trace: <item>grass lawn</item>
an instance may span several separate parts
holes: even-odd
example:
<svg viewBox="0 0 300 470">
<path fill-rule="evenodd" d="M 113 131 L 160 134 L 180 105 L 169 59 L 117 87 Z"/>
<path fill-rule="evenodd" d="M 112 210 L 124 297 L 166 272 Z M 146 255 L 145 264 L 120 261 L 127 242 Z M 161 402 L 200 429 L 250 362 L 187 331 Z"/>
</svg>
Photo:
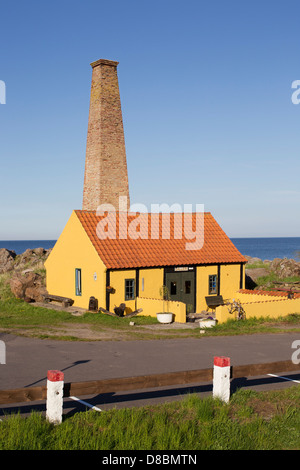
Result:
<svg viewBox="0 0 300 470">
<path fill-rule="evenodd" d="M 15 414 L 0 421 L 0 450 L 149 450 L 182 450 L 186 451 L 209 450 L 300 450 L 300 390 L 299 386 L 293 386 L 281 391 L 259 392 L 239 390 L 232 397 L 228 405 L 210 397 L 201 399 L 192 394 L 177 402 L 149 407 L 105 411 L 100 413 L 92 410 L 65 417 L 61 425 L 50 425 L 41 414 L 33 413 L 27 419 Z"/>
<path fill-rule="evenodd" d="M 112 317 L 104 314 L 88 312 L 80 316 L 74 316 L 69 312 L 35 306 L 18 299 L 11 298 L 6 300 L 0 300 L 0 331 L 25 336 L 63 340 L 122 340 L 137 339 L 144 340 L 148 339 L 177 338 L 183 337 L 200 338 L 207 336 L 270 333 L 277 333 L 289 331 L 300 331 L 300 314 L 295 313 L 278 319 L 258 318 L 247 319 L 242 321 L 230 320 L 225 323 L 206 330 L 205 334 L 201 335 L 199 327 L 189 328 L 185 325 L 176 327 L 164 325 L 162 329 L 154 317 L 140 315 L 130 318 Z M 134 321 L 135 325 L 131 326 L 130 321 Z"/>
<path fill-rule="evenodd" d="M 265 333 L 279 333 L 287 330 L 300 332 L 300 312 L 296 312 L 292 315 L 276 319 L 247 319 L 242 321 L 230 320 L 225 323 L 206 330 L 204 334 L 200 334 L 200 329 L 185 325 L 179 325 L 161 326 L 155 318 L 143 315 L 138 315 L 131 318 L 112 317 L 101 313 L 92 313 L 88 312 L 79 316 L 74 316 L 70 312 L 37 306 L 17 299 L 12 294 L 9 285 L 10 273 L 0 274 L 0 332 L 4 332 L 33 337 L 61 340 L 137 340 L 179 338 L 199 338 L 208 336 Z M 267 279 L 263 278 L 259 281 L 263 284 Z M 267 280 L 274 280 L 271 274 Z M 133 320 L 134 326 L 129 325 Z M 43 274 L 43 270 L 39 271 Z"/>
</svg>

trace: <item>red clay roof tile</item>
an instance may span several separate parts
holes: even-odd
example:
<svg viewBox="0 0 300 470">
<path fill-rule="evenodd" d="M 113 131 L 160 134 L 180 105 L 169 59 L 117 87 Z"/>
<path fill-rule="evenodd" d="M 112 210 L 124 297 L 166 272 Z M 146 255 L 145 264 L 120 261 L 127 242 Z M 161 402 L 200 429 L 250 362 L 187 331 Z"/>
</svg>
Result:
<svg viewBox="0 0 300 470">
<path fill-rule="evenodd" d="M 144 267 L 176 266 L 202 264 L 233 263 L 247 262 L 209 212 L 203 213 L 204 239 L 202 234 L 200 218 L 195 213 L 189 214 L 191 218 L 185 218 L 187 214 L 153 214 L 149 213 L 134 214 L 130 213 L 126 215 L 117 212 L 98 216 L 95 211 L 89 211 L 75 210 L 76 214 L 97 252 L 107 268 L 112 269 Z M 108 237 L 104 232 L 104 225 L 113 229 Z M 128 235 L 124 239 L 119 234 L 120 228 Z M 165 233 L 170 229 L 170 237 Z M 187 246 L 198 249 L 186 249 Z M 111 235 L 117 234 L 115 240 Z M 170 219 L 163 217 L 170 215 Z"/>
</svg>

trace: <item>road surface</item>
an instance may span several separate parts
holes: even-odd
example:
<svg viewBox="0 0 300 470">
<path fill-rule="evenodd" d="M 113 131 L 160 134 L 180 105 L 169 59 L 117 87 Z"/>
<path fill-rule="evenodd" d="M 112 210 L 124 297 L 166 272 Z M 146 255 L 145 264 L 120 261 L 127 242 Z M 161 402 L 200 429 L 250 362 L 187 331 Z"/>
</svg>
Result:
<svg viewBox="0 0 300 470">
<path fill-rule="evenodd" d="M 73 382 L 144 375 L 206 368 L 213 367 L 213 356 L 228 356 L 231 360 L 231 365 L 253 364 L 289 360 L 296 349 L 292 348 L 293 342 L 300 339 L 300 333 L 286 333 L 284 334 L 265 334 L 213 337 L 202 337 L 198 339 L 178 339 L 135 341 L 114 341 L 74 342 L 34 339 L 5 334 L 0 334 L 0 340 L 4 342 L 6 350 L 6 364 L 0 364 L 0 390 L 46 385 L 47 370 L 56 369 L 64 372 L 65 382 Z M 191 387 L 179 386 L 152 390 L 107 394 L 96 397 L 78 397 L 103 410 L 114 407 L 140 406 L 178 399 L 186 392 L 191 391 Z M 266 376 L 237 381 L 232 387 L 250 387 L 256 390 L 264 390 L 295 385 L 300 379 L 300 373 L 279 374 L 295 381 Z M 63 412 L 69 413 L 87 406 L 66 398 Z M 192 386 L 192 390 L 204 396 L 211 395 L 212 384 L 203 384 Z M 22 411 L 44 408 L 44 405 L 28 403 Z M 1 406 L 0 415 L 8 413 L 17 408 L 14 406 Z"/>
</svg>

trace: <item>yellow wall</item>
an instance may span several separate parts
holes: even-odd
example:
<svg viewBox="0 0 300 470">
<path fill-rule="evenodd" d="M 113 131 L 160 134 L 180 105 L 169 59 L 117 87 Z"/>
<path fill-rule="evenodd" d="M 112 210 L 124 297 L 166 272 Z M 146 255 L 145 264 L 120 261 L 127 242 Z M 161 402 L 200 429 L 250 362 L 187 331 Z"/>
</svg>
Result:
<svg viewBox="0 0 300 470">
<path fill-rule="evenodd" d="M 136 279 L 136 269 L 131 270 L 122 270 L 110 271 L 110 285 L 114 288 L 115 292 L 110 295 L 110 311 L 113 311 L 114 307 L 118 306 L 122 303 L 126 303 L 126 313 L 130 313 L 137 309 L 136 299 L 134 300 L 125 300 L 125 279 Z M 159 299 L 159 291 L 163 284 L 163 268 L 155 268 L 153 269 L 140 269 L 139 274 L 139 297 L 153 298 Z M 144 290 L 142 290 L 142 286 L 144 283 Z M 135 286 L 137 289 L 136 283 Z"/>
<path fill-rule="evenodd" d="M 207 305 L 205 299 L 205 297 L 209 295 L 209 275 L 218 275 L 218 266 L 197 266 L 196 279 L 196 284 L 197 288 L 196 295 L 196 301 L 197 303 L 196 308 L 196 312 L 199 313 L 203 310 L 207 310 Z M 212 294 L 215 295 L 217 294 Z"/>
<path fill-rule="evenodd" d="M 113 312 L 114 307 L 118 307 L 121 303 L 126 303 L 126 308 L 125 313 L 127 314 L 132 312 L 136 310 L 136 300 L 125 300 L 125 279 L 136 279 L 136 270 L 118 270 L 116 271 L 110 271 L 110 286 L 114 288 L 115 292 L 110 295 L 110 300 L 109 311 Z M 136 282 L 135 285 L 136 288 Z"/>
<path fill-rule="evenodd" d="M 249 302 L 243 301 L 242 306 L 246 314 L 246 319 L 255 317 L 258 318 L 265 317 L 276 318 L 290 314 L 295 313 L 300 313 L 300 299 L 280 299 L 276 298 L 270 299 L 271 296 L 261 299 L 262 296 L 259 296 L 261 300 L 255 302 L 250 300 Z M 227 306 L 220 306 L 216 308 L 216 318 L 219 323 L 223 323 L 230 319 L 235 319 L 235 314 L 230 314 Z M 235 300 L 238 300 L 239 294 L 240 293 L 236 293 Z"/>
<path fill-rule="evenodd" d="M 225 264 L 220 266 L 220 290 L 219 295 L 222 295 L 224 299 L 231 299 L 234 294 L 240 289 L 240 275 L 241 271 L 240 264 Z M 207 306 L 205 298 L 207 296 L 209 296 L 209 275 L 218 275 L 218 265 L 212 265 L 210 266 L 197 266 L 196 280 L 197 288 L 197 303 L 196 310 L 198 314 L 203 310 L 207 310 Z M 245 272 L 243 267 L 243 274 Z M 213 296 L 217 294 L 212 294 Z"/>
<path fill-rule="evenodd" d="M 221 265 L 220 272 L 220 293 L 223 297 L 224 300 L 231 299 L 235 292 L 240 289 L 240 273 L 241 271 L 240 264 L 229 264 L 225 265 Z"/>
<path fill-rule="evenodd" d="M 139 278 L 139 297 L 156 298 L 160 298 L 160 290 L 163 285 L 164 274 L 164 270 L 165 269 L 161 268 L 153 269 L 140 269 Z M 144 290 L 142 290 L 143 278 L 144 280 Z"/>
<path fill-rule="evenodd" d="M 68 297 L 74 300 L 74 306 L 88 309 L 89 301 L 90 297 L 93 296 L 98 299 L 98 305 L 105 308 L 106 304 L 106 280 L 105 267 L 89 239 L 75 213 L 73 212 L 62 233 L 45 263 L 46 271 L 46 282 L 48 293 L 54 295 Z M 82 271 L 82 296 L 75 296 L 75 269 L 79 267 Z M 95 272 L 97 276 L 97 280 L 93 280 Z"/>
<path fill-rule="evenodd" d="M 151 298 L 137 297 L 137 308 L 143 308 L 141 315 L 148 315 L 156 318 L 156 314 L 162 312 L 163 308 L 167 312 L 173 313 L 174 317 L 174 321 L 180 323 L 186 323 L 186 305 L 183 303 L 174 301 L 164 302 L 164 307 L 162 299 Z"/>
</svg>

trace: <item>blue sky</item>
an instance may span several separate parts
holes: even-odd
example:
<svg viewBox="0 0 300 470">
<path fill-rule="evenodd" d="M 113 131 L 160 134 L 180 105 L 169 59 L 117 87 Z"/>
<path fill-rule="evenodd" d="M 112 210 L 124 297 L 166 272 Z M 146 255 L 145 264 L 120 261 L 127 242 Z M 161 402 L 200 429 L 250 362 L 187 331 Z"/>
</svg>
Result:
<svg viewBox="0 0 300 470">
<path fill-rule="evenodd" d="M 119 61 L 118 71 L 126 144 L 131 202 L 144 204 L 150 209 L 151 203 L 204 204 L 205 211 L 210 211 L 230 237 L 300 236 L 300 189 L 299 184 L 300 106 L 292 103 L 292 81 L 300 79 L 300 32 L 299 23 L 300 5 L 298 1 L 255 0 L 249 1 L 154 0 L 150 1 L 54 0 L 50 1 L 0 1 L 1 27 L 0 32 L 1 48 L 0 79 L 6 83 L 6 105 L 0 105 L 0 148 L 1 162 L 0 209 L 0 240 L 35 239 L 58 239 L 73 209 L 81 209 L 91 76 L 90 63 L 101 58 Z"/>
</svg>

